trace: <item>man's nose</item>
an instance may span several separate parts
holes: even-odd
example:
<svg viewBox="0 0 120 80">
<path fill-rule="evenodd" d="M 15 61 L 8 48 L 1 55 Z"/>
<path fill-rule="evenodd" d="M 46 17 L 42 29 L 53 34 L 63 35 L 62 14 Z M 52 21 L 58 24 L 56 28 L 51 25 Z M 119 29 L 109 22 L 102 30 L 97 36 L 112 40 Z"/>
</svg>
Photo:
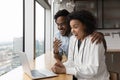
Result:
<svg viewBox="0 0 120 80">
<path fill-rule="evenodd" d="M 62 29 L 63 28 L 62 25 L 58 25 L 58 29 Z"/>
</svg>

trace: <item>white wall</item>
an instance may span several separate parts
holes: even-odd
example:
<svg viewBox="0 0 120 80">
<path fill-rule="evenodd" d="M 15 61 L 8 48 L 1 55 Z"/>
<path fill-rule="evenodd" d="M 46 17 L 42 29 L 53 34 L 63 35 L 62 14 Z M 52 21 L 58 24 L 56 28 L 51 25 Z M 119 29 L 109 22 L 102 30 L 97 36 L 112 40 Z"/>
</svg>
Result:
<svg viewBox="0 0 120 80">
<path fill-rule="evenodd" d="M 107 44 L 107 48 L 110 49 L 120 49 L 120 29 L 109 29 L 111 30 L 108 29 L 106 30 L 99 30 L 97 31 L 102 32 L 105 36 L 105 37 Z M 117 34 L 116 35 L 116 33 L 117 33 Z"/>
</svg>

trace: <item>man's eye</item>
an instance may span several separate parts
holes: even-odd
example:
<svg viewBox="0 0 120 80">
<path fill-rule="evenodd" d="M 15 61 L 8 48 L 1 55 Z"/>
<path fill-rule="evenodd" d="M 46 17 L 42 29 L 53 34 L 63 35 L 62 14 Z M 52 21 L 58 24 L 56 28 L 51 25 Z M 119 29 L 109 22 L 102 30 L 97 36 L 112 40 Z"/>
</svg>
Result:
<svg viewBox="0 0 120 80">
<path fill-rule="evenodd" d="M 66 24 L 64 23 L 61 23 L 56 25 L 60 26 L 64 26 Z"/>
</svg>

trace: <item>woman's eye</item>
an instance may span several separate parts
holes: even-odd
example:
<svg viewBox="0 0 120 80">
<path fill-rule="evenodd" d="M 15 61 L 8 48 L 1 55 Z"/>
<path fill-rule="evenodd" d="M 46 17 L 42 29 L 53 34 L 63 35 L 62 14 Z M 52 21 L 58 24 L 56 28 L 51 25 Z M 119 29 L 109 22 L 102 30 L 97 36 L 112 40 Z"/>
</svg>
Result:
<svg viewBox="0 0 120 80">
<path fill-rule="evenodd" d="M 75 25 L 74 28 L 77 28 L 78 26 L 79 25 Z"/>
</svg>

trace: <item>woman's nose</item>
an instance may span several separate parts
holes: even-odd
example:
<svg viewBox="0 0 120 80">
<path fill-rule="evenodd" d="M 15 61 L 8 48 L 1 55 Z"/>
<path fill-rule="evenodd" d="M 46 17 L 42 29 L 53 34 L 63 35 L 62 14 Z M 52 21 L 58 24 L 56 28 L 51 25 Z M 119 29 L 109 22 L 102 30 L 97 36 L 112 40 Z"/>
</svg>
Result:
<svg viewBox="0 0 120 80">
<path fill-rule="evenodd" d="M 74 29 L 71 29 L 71 32 L 74 33 Z"/>
</svg>

